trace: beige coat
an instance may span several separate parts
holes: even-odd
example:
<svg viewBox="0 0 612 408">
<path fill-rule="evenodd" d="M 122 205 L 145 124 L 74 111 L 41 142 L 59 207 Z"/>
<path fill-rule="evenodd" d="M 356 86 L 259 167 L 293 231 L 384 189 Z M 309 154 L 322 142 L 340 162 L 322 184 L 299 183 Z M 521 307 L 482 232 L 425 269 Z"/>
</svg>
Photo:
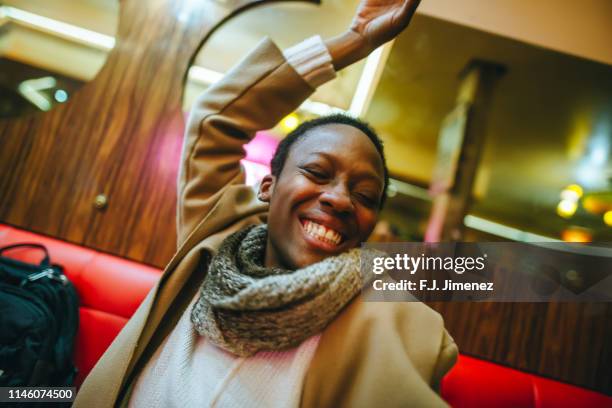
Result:
<svg viewBox="0 0 612 408">
<path fill-rule="evenodd" d="M 126 406 L 136 376 L 159 345 L 173 328 L 203 280 L 206 262 L 227 235 L 249 224 L 266 222 L 267 205 L 258 201 L 253 189 L 244 185 L 245 175 L 238 161 L 244 157 L 243 144 L 249 141 L 256 131 L 271 127 L 296 108 L 314 91 L 288 63 L 275 45 L 267 38 L 237 67 L 196 102 L 188 123 L 178 185 L 178 250 L 166 268 L 162 277 L 91 372 L 78 393 L 75 406 L 84 408 Z M 441 316 L 422 303 L 366 303 L 357 298 L 325 329 L 305 378 L 301 401 L 303 407 L 439 406 L 445 404 L 434 391 L 442 377 L 454 363 L 457 353 L 456 345 L 444 328 Z"/>
</svg>

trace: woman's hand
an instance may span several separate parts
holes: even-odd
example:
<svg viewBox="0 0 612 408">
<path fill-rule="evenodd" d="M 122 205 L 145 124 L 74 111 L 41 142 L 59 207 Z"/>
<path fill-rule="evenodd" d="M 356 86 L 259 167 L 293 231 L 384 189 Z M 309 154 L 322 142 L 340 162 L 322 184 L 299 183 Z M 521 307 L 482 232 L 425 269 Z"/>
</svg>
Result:
<svg viewBox="0 0 612 408">
<path fill-rule="evenodd" d="M 357 10 L 350 29 L 362 37 L 366 47 L 370 52 L 399 35 L 408 25 L 421 0 L 363 0 Z"/>
<path fill-rule="evenodd" d="M 365 57 L 378 47 L 393 39 L 407 27 L 421 0 L 362 0 L 357 10 L 350 27 L 344 34 L 325 42 L 332 57 L 335 69 L 339 70 Z"/>
</svg>

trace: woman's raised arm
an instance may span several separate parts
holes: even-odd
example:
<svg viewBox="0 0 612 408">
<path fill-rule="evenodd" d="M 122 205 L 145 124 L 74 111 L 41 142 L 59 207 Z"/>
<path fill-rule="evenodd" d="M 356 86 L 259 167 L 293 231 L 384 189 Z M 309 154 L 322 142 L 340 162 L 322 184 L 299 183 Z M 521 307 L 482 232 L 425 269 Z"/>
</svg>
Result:
<svg viewBox="0 0 612 408">
<path fill-rule="evenodd" d="M 214 206 L 229 185 L 245 183 L 245 176 L 239 162 L 245 155 L 243 145 L 249 142 L 257 131 L 273 127 L 279 121 L 298 107 L 314 90 L 287 60 L 283 53 L 267 38 L 259 44 L 244 60 L 235 67 L 218 83 L 213 85 L 196 100 L 190 114 L 187 125 L 178 183 L 177 230 L 179 246 Z M 306 49 L 304 61 L 310 60 Z M 328 57 L 329 71 L 334 72 Z M 320 47 L 325 50 L 321 42 Z"/>
<path fill-rule="evenodd" d="M 264 41 L 218 83 L 213 85 L 196 100 L 188 119 L 178 182 L 177 235 L 179 246 L 214 206 L 229 185 L 245 183 L 245 178 L 239 162 L 245 155 L 243 145 L 249 142 L 257 131 L 271 128 L 285 116 L 293 111 L 321 84 L 332 78 L 335 72 L 365 57 L 376 48 L 399 34 L 407 25 L 419 1 L 411 0 L 364 0 L 360 5 L 352 23 L 345 33 L 324 42 L 313 38 L 282 53 L 268 38 Z"/>
</svg>

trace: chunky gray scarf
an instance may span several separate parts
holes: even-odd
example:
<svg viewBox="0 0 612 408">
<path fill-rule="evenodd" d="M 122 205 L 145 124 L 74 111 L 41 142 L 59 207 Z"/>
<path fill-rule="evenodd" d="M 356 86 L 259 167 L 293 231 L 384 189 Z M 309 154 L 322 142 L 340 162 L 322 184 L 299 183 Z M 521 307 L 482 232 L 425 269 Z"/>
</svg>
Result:
<svg viewBox="0 0 612 408">
<path fill-rule="evenodd" d="M 360 290 L 362 280 L 360 270 L 360 250 L 355 249 L 295 271 L 278 268 L 263 267 L 267 237 L 267 225 L 260 225 L 245 228 L 227 237 L 223 242 L 218 252 L 212 259 L 198 299 L 191 311 L 191 320 L 198 333 L 205 336 L 216 345 L 240 356 L 250 356 L 259 351 L 281 350 L 297 345 L 309 337 L 322 331 L 341 310 Z"/>
</svg>

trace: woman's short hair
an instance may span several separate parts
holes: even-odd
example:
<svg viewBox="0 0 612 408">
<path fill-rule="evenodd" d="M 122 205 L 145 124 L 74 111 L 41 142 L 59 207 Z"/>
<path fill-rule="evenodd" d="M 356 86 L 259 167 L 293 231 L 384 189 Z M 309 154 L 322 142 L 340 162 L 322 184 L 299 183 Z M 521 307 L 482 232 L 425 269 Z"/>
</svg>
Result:
<svg viewBox="0 0 612 408">
<path fill-rule="evenodd" d="M 302 139 L 311 130 L 317 127 L 330 124 L 342 124 L 354 127 L 363 132 L 371 141 L 374 145 L 382 160 L 384 176 L 384 183 L 383 194 L 380 205 L 382 207 L 386 199 L 389 180 L 388 170 L 384 153 L 383 143 L 377 134 L 369 124 L 359 119 L 353 117 L 346 114 L 339 113 L 324 116 L 304 122 L 288 134 L 279 144 L 271 161 L 271 174 L 278 178 L 282 171 L 292 146 L 298 141 Z"/>
</svg>

